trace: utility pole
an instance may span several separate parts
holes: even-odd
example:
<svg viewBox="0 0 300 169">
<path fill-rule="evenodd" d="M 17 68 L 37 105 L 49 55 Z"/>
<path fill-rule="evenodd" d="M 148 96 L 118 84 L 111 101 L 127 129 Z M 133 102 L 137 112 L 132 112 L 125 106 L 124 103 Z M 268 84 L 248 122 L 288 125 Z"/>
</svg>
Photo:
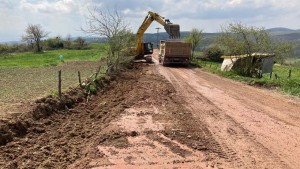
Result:
<svg viewBox="0 0 300 169">
<path fill-rule="evenodd" d="M 162 29 L 158 27 L 154 29 L 157 29 L 157 49 L 159 49 L 159 39 L 158 41 L 159 37 L 159 29 Z"/>
</svg>

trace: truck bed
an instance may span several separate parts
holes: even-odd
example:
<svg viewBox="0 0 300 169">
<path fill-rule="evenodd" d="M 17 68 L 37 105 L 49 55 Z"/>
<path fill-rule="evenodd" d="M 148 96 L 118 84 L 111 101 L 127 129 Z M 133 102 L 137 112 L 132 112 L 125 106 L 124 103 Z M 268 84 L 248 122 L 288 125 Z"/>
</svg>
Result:
<svg viewBox="0 0 300 169">
<path fill-rule="evenodd" d="M 161 61 L 163 65 L 171 64 L 175 64 L 176 63 L 181 64 L 188 65 L 190 56 L 191 56 L 191 44 L 180 41 L 161 41 L 160 48 L 160 63 Z"/>
<path fill-rule="evenodd" d="M 191 54 L 191 44 L 183 42 L 177 41 L 166 41 L 165 44 L 165 51 L 164 55 L 168 57 L 189 57 Z"/>
</svg>

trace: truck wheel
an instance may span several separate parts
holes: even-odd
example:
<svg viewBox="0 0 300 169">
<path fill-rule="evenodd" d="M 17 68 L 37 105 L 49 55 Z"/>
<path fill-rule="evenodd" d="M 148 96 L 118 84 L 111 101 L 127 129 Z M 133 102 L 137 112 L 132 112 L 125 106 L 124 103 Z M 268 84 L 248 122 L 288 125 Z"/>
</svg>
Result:
<svg viewBox="0 0 300 169">
<path fill-rule="evenodd" d="M 162 64 L 164 66 L 168 65 L 163 61 Z"/>
</svg>

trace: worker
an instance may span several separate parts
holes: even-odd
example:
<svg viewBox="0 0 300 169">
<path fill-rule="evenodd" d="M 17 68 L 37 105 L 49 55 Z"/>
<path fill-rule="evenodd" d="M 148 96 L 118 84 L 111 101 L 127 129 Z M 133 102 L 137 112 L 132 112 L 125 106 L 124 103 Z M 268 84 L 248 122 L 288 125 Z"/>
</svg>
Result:
<svg viewBox="0 0 300 169">
<path fill-rule="evenodd" d="M 59 58 L 61 62 L 64 62 L 63 57 L 63 56 L 64 55 L 60 54 Z"/>
</svg>

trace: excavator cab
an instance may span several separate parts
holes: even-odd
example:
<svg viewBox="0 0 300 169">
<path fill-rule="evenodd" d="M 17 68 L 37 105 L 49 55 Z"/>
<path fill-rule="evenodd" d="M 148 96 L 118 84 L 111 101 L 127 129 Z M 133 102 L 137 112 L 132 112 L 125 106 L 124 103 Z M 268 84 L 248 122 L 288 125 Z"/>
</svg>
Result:
<svg viewBox="0 0 300 169">
<path fill-rule="evenodd" d="M 151 54 L 153 53 L 153 44 L 151 43 L 144 43 L 144 55 Z"/>
</svg>

